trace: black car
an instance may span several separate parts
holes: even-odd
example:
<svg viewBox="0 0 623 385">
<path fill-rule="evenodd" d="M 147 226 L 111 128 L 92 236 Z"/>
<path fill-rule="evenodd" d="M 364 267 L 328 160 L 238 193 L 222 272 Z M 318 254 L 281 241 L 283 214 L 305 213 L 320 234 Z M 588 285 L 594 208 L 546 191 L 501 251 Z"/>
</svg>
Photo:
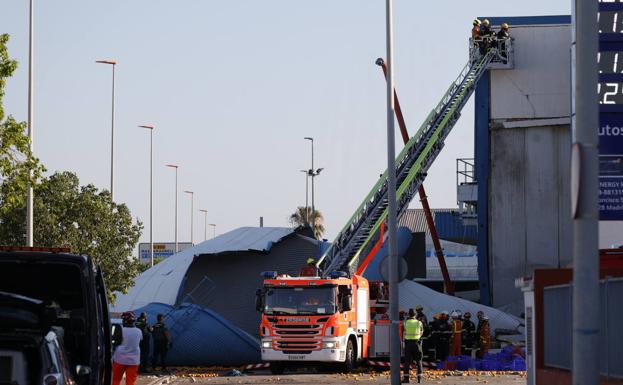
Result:
<svg viewBox="0 0 623 385">
<path fill-rule="evenodd" d="M 37 344 L 44 344 L 54 334 L 57 343 L 66 356 L 64 368 L 68 368 L 68 378 L 73 377 L 80 385 L 110 385 L 112 366 L 111 331 L 105 287 L 101 271 L 89 257 L 61 252 L 31 251 L 0 251 L 0 292 L 4 292 L 5 311 L 0 305 L 0 351 L 15 343 L 9 336 L 14 335 L 20 337 L 24 341 L 30 339 L 31 357 L 35 357 L 34 349 Z M 37 374 L 37 365 L 27 367 L 29 378 L 40 378 Z M 60 376 L 55 383 L 52 377 L 43 385 L 60 385 L 65 376 Z M 24 301 L 20 304 L 16 303 L 15 295 L 26 297 L 31 301 Z M 11 359 L 12 364 L 25 357 L 18 354 L 15 359 Z M 14 296 L 11 304 L 7 304 L 7 296 Z M 26 383 L 41 385 L 41 380 Z M 9 360 L 5 359 L 0 365 L 8 365 Z M 35 322 L 38 328 L 32 327 Z"/>
</svg>

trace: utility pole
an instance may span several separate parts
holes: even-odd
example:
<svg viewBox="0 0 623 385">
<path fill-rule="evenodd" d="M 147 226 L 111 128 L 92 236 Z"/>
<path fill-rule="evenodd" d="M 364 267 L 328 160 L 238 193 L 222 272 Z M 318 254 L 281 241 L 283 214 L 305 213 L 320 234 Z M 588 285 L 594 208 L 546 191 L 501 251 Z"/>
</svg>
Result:
<svg viewBox="0 0 623 385">
<path fill-rule="evenodd" d="M 194 231 L 194 192 L 192 191 L 185 190 L 184 192 L 190 195 L 191 199 L 191 205 L 190 226 L 190 239 L 191 245 L 194 245 L 193 237 Z"/>
<path fill-rule="evenodd" d="M 306 186 L 305 203 L 305 221 L 306 225 L 309 225 L 309 213 L 308 198 L 308 194 L 309 174 L 309 170 L 299 170 L 304 173 L 305 173 L 306 179 L 306 183 L 305 188 Z"/>
<path fill-rule="evenodd" d="M 34 107 L 33 103 L 34 99 L 33 86 L 34 88 L 34 46 L 33 42 L 34 38 L 34 0 L 30 0 L 29 19 L 29 48 L 28 71 L 28 126 L 29 148 L 32 154 L 34 150 L 33 142 L 34 138 Z M 32 183 L 29 183 L 27 193 L 27 216 L 26 220 L 27 224 L 26 229 L 27 246 L 32 248 L 34 243 L 33 224 L 34 215 L 33 214 L 34 192 Z M 34 171 L 30 170 L 29 175 L 32 179 Z"/>
<path fill-rule="evenodd" d="M 312 180 L 312 192 L 311 196 L 312 202 L 312 228 L 316 227 L 315 226 L 315 212 L 314 191 L 314 181 L 315 177 L 314 172 L 314 141 L 313 137 L 306 137 L 303 139 L 311 141 L 311 168 L 309 171 L 309 176 L 311 176 Z"/>
<path fill-rule="evenodd" d="M 171 164 L 167 164 L 166 167 L 173 168 L 175 169 L 175 222 L 174 227 L 175 249 L 175 253 L 179 253 L 178 238 L 178 170 L 179 166 L 177 165 Z"/>
<path fill-rule="evenodd" d="M 114 145 L 115 123 L 115 70 L 117 62 L 113 60 L 97 60 L 96 63 L 103 64 L 112 65 L 112 89 L 111 128 L 111 144 L 110 173 L 110 185 L 111 201 L 114 201 Z"/>
<path fill-rule="evenodd" d="M 599 213 L 598 206 L 599 161 L 598 156 L 598 139 L 599 116 L 597 91 L 598 79 L 598 67 L 596 58 L 598 53 L 598 0 L 572 0 L 572 61 L 572 109 L 571 113 L 572 125 L 572 178 L 571 188 L 573 219 L 573 332 L 572 384 L 577 385 L 597 385 L 599 381 L 599 352 L 600 306 L 598 232 Z"/>
<path fill-rule="evenodd" d="M 155 266 L 154 265 L 154 258 L 153 235 L 153 137 L 154 125 L 140 125 L 139 128 L 144 128 L 150 130 L 150 195 L 149 199 L 150 203 L 149 213 L 150 211 L 150 259 L 151 267 Z"/>
<path fill-rule="evenodd" d="M 392 0 L 386 0 L 386 32 L 387 66 L 388 70 L 387 81 L 387 154 L 388 188 L 388 214 L 387 218 L 389 250 L 389 271 L 390 317 L 391 321 L 390 334 L 390 355 L 391 385 L 400 385 L 400 377 L 401 343 L 399 333 L 399 301 L 398 278 L 398 259 L 396 243 L 397 224 L 396 186 L 395 151 L 395 135 L 394 118 L 395 110 L 393 94 L 394 90 L 393 36 L 393 21 L 392 12 L 393 4 Z"/>
<path fill-rule="evenodd" d="M 207 220 L 207 216 L 208 210 L 204 209 L 200 209 L 199 211 L 203 213 L 204 213 L 204 241 L 208 240 L 207 239 L 207 225 L 208 227 Z"/>
</svg>

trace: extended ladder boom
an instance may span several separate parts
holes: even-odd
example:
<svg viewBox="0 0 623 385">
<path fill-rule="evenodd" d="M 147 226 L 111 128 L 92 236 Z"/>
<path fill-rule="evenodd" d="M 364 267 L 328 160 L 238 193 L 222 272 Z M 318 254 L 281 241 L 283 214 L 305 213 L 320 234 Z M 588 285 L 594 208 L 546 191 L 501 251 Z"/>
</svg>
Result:
<svg viewBox="0 0 623 385">
<path fill-rule="evenodd" d="M 404 213 L 426 175 L 426 172 L 443 147 L 445 139 L 456 123 L 464 106 L 473 92 L 479 79 L 486 71 L 487 66 L 497 54 L 497 49 L 492 49 L 476 61 L 468 63 L 463 69 L 456 80 L 452 83 L 438 104 L 431 112 L 416 134 L 411 138 L 397 157 L 395 169 L 397 184 L 396 194 L 398 218 Z M 324 276 L 336 271 L 347 271 L 352 272 L 356 269 L 360 257 L 366 256 L 378 238 L 380 226 L 386 220 L 388 201 L 387 195 L 388 181 L 386 170 L 331 245 L 317 263 Z"/>
</svg>

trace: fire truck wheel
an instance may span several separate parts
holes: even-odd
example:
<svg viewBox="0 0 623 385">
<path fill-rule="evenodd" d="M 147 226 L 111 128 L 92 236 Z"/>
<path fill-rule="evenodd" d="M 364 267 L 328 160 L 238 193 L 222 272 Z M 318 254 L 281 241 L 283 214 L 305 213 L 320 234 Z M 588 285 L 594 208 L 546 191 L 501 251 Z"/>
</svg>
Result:
<svg viewBox="0 0 623 385">
<path fill-rule="evenodd" d="M 353 342 L 352 340 L 349 340 L 347 344 L 346 350 L 346 354 L 344 363 L 342 365 L 342 371 L 345 373 L 349 373 L 355 369 L 356 363 L 356 354 L 354 349 Z"/>
<path fill-rule="evenodd" d="M 285 369 L 283 364 L 279 362 L 271 362 L 269 367 L 270 369 L 271 374 L 276 375 L 280 375 L 284 373 L 284 369 Z"/>
</svg>

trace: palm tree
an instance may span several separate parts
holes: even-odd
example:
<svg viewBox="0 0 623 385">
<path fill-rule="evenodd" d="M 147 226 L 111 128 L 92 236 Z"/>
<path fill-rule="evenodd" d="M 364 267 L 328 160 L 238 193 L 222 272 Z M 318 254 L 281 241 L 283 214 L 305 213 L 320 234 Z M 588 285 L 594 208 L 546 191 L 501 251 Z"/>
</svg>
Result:
<svg viewBox="0 0 623 385">
<path fill-rule="evenodd" d="M 321 238 L 325 230 L 323 223 L 324 223 L 324 219 L 322 214 L 319 210 L 315 210 L 315 222 L 312 218 L 312 212 L 311 207 L 299 206 L 295 212 L 289 216 L 289 220 L 293 227 L 305 226 L 309 226 L 307 220 L 308 218 L 310 222 L 314 222 L 313 231 L 316 238 L 319 239 Z"/>
</svg>

